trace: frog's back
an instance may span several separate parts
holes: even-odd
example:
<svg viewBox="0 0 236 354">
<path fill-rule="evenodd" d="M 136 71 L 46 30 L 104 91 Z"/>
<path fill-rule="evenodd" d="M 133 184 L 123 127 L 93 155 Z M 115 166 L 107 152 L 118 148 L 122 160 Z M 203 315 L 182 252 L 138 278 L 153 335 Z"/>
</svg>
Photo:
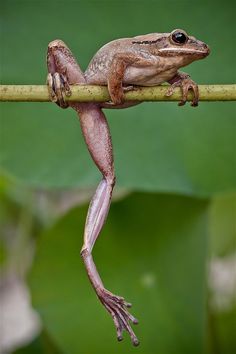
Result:
<svg viewBox="0 0 236 354">
<path fill-rule="evenodd" d="M 120 39 L 114 40 L 106 44 L 99 49 L 91 60 L 85 72 L 85 76 L 88 83 L 93 84 L 106 85 L 108 72 L 113 58 L 116 53 L 121 52 L 129 45 L 129 42 L 132 42 L 132 38 L 124 38 Z"/>
<path fill-rule="evenodd" d="M 86 71 L 85 72 L 85 76 L 88 83 L 90 84 L 107 85 L 107 78 L 108 74 L 113 58 L 116 53 L 137 52 L 137 54 L 140 50 L 140 44 L 144 45 L 142 48 L 143 53 L 146 49 L 145 44 L 156 42 L 163 34 L 155 33 L 150 34 L 142 35 L 134 37 L 128 38 L 117 39 L 110 42 L 101 47 L 94 56 L 90 62 Z"/>
</svg>

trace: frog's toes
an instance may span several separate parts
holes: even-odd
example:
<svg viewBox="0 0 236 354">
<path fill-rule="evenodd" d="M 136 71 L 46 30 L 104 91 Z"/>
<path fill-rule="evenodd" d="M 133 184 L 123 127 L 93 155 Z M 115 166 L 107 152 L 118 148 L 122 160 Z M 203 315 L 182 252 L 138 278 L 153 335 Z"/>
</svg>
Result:
<svg viewBox="0 0 236 354">
<path fill-rule="evenodd" d="M 127 330 L 131 338 L 133 345 L 135 346 L 139 345 L 139 341 L 132 329 L 130 325 L 130 322 L 134 324 L 138 324 L 137 319 L 130 314 L 127 309 L 131 307 L 131 304 L 126 302 L 123 298 L 115 295 L 103 288 L 99 294 L 100 300 L 107 310 L 111 315 L 116 328 L 117 334 L 117 338 L 120 342 L 123 338 L 122 333 Z"/>
<path fill-rule="evenodd" d="M 49 73 L 47 79 L 47 83 L 49 92 L 49 96 L 51 101 L 56 103 L 62 108 L 66 108 L 68 107 L 68 103 L 66 101 L 66 97 L 70 96 L 71 92 L 70 87 L 65 75 L 57 72 L 53 73 Z"/>
<path fill-rule="evenodd" d="M 193 98 L 191 104 L 193 107 L 198 106 L 199 94 L 198 86 L 194 81 L 189 78 L 185 78 L 181 83 L 182 93 L 182 99 L 179 104 L 179 105 L 183 105 L 185 104 L 187 100 L 188 92 L 191 91 L 193 92 Z"/>
</svg>

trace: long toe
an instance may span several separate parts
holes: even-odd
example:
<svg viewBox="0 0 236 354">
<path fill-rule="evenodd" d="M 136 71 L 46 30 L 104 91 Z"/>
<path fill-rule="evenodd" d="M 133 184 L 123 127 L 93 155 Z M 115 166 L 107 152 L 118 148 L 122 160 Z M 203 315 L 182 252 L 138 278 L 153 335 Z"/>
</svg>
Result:
<svg viewBox="0 0 236 354">
<path fill-rule="evenodd" d="M 106 309 L 112 317 L 116 328 L 117 335 L 117 339 L 120 341 L 123 339 L 122 332 L 125 331 L 129 334 L 132 342 L 135 347 L 139 344 L 139 341 L 131 327 L 130 323 L 138 324 L 138 320 L 128 312 L 127 308 L 130 307 L 131 304 L 125 301 L 124 298 L 115 295 L 108 291 L 104 289 L 99 294 L 99 298 L 102 303 Z"/>
</svg>

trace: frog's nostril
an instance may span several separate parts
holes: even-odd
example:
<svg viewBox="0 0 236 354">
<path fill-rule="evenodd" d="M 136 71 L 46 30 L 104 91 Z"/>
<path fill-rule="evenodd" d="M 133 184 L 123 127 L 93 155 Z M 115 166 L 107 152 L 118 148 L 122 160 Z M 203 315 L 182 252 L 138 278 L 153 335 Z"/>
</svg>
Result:
<svg viewBox="0 0 236 354">
<path fill-rule="evenodd" d="M 204 43 L 201 44 L 202 51 L 204 51 L 206 57 L 207 56 L 210 54 L 210 49 L 208 45 Z"/>
<path fill-rule="evenodd" d="M 207 55 L 209 55 L 211 50 L 210 49 L 208 45 L 207 47 L 206 43 L 204 47 L 207 53 Z"/>
</svg>

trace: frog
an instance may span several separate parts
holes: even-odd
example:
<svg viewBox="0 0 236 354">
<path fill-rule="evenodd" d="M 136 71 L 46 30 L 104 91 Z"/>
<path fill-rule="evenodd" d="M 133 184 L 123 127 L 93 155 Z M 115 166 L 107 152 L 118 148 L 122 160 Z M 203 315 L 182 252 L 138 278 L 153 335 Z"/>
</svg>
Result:
<svg viewBox="0 0 236 354">
<path fill-rule="evenodd" d="M 78 115 L 83 135 L 92 159 L 102 175 L 102 179 L 98 186 L 90 203 L 85 223 L 83 244 L 81 254 L 89 279 L 100 301 L 112 318 L 115 326 L 118 341 L 123 340 L 123 331 L 128 333 L 134 346 L 139 345 L 139 341 L 132 328 L 132 324 L 137 325 L 138 321 L 130 312 L 131 303 L 127 302 L 123 297 L 114 294 L 106 289 L 99 274 L 92 256 L 92 251 L 96 241 L 105 223 L 109 210 L 113 191 L 116 180 L 114 168 L 113 150 L 110 129 L 103 109 L 114 109 L 127 108 L 138 104 L 138 101 L 125 101 L 125 91 L 134 90 L 141 86 L 153 86 L 169 83 L 166 95 L 170 97 L 173 93 L 176 87 L 180 87 L 182 95 L 179 105 L 183 106 L 187 101 L 188 92 L 192 90 L 193 96 L 191 104 L 194 108 L 198 105 L 199 97 L 198 85 L 185 73 L 178 70 L 197 60 L 203 59 L 209 55 L 210 49 L 207 44 L 189 35 L 183 29 L 176 29 L 171 32 L 163 33 L 151 33 L 128 38 L 115 39 L 102 46 L 92 58 L 86 70 L 83 72 L 68 46 L 59 38 L 49 43 L 47 53 L 47 65 L 48 71 L 47 82 L 50 100 L 63 109 L 70 107 L 76 111 Z M 96 85 L 107 86 L 110 97 L 108 102 L 76 102 L 66 100 L 71 94 L 70 85 Z M 117 256 L 122 258 L 122 254 Z"/>
</svg>

